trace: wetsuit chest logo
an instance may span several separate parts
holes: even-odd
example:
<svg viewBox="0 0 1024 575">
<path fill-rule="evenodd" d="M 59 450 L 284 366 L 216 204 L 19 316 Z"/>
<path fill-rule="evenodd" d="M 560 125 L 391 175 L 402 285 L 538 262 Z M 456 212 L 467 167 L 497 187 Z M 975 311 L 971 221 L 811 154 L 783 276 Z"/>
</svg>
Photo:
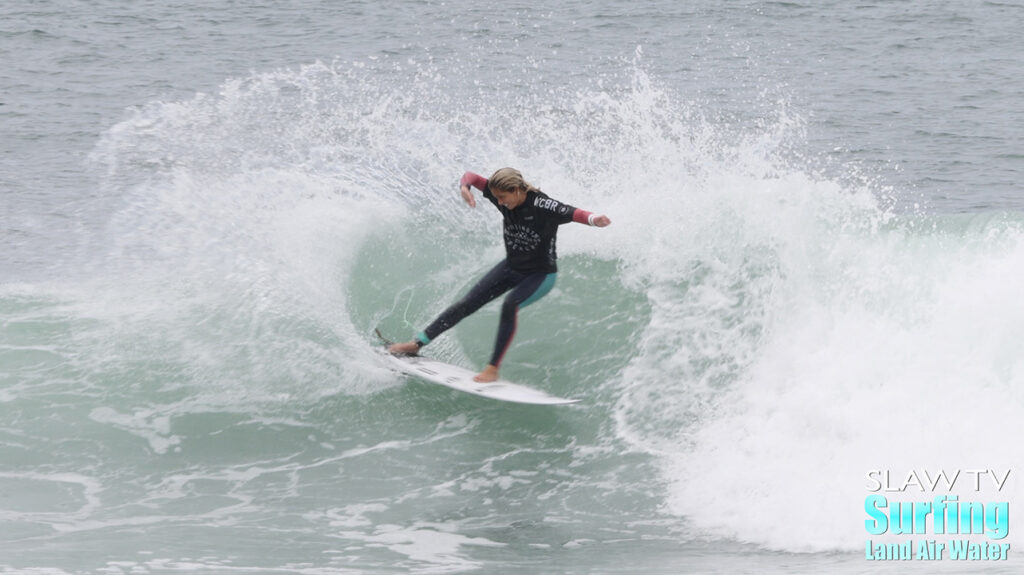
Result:
<svg viewBox="0 0 1024 575">
<path fill-rule="evenodd" d="M 513 224 L 505 227 L 504 233 L 506 246 L 511 251 L 526 252 L 535 250 L 539 245 L 541 241 L 541 237 L 538 232 L 526 226 L 517 224 Z"/>
</svg>

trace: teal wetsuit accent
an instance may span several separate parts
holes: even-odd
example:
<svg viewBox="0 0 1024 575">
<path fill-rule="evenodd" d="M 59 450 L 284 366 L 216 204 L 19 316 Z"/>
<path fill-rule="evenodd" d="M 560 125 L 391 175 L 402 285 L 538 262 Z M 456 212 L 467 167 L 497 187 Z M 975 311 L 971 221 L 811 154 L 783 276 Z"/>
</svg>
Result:
<svg viewBox="0 0 1024 575">
<path fill-rule="evenodd" d="M 519 305 L 520 310 L 534 303 L 549 293 L 553 288 L 556 282 L 557 276 L 557 272 L 547 274 L 541 284 L 533 294 Z"/>
</svg>

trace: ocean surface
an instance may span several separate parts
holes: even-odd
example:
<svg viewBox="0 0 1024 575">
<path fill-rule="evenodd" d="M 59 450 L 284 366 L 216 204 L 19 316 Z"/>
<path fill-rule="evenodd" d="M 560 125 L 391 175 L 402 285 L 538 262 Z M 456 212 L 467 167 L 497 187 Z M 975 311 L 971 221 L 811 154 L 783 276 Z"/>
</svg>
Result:
<svg viewBox="0 0 1024 575">
<path fill-rule="evenodd" d="M 1015 515 L 1024 503 L 1024 57 L 1024 3 L 938 0 L 782 2 L 636 0 L 505 2 L 428 1 L 260 2 L 8 0 L 0 20 L 0 485 L 0 574 L 711 573 L 1019 573 L 1024 567 L 1024 529 Z M 456 184 L 465 169 L 486 175 L 511 165 L 554 198 L 611 217 L 610 228 L 561 227 L 558 285 L 524 313 L 502 375 L 581 402 L 571 407 L 530 407 L 490 401 L 395 375 L 374 352 L 374 327 L 397 339 L 412 336 L 503 256 L 500 218 L 489 205 L 462 205 Z M 958 502 L 985 506 L 985 521 L 954 531 L 927 516 L 908 535 L 892 524 L 872 534 L 870 501 L 881 494 L 891 507 Z M 426 348 L 436 358 L 480 368 L 492 344 L 499 309 L 491 304 Z M 1003 559 L 917 557 L 918 544 L 1010 545 Z M 912 560 L 878 560 L 878 552 L 914 543 Z"/>
</svg>

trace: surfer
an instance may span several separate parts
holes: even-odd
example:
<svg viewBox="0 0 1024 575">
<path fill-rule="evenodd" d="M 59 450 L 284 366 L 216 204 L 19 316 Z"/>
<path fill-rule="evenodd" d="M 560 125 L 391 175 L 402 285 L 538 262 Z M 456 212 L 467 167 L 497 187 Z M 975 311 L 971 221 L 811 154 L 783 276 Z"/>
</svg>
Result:
<svg viewBox="0 0 1024 575">
<path fill-rule="evenodd" d="M 555 243 L 558 226 L 572 221 L 602 228 L 611 224 L 606 215 L 596 215 L 554 200 L 524 180 L 520 172 L 512 168 L 501 168 L 488 179 L 467 170 L 460 180 L 460 192 L 463 199 L 471 208 L 477 205 L 471 186 L 477 188 L 502 213 L 506 259 L 496 265 L 460 300 L 448 308 L 410 342 L 391 344 L 389 351 L 395 354 L 415 354 L 424 346 L 487 303 L 509 291 L 503 303 L 495 345 L 489 365 L 473 379 L 479 382 L 492 382 L 498 379 L 499 367 L 516 331 L 518 310 L 537 301 L 554 287 L 557 272 Z"/>
</svg>

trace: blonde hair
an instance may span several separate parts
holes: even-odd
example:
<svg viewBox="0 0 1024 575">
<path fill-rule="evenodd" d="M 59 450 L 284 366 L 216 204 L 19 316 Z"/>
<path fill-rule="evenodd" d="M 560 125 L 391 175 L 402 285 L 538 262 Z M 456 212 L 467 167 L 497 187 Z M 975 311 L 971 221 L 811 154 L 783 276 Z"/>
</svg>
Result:
<svg viewBox="0 0 1024 575">
<path fill-rule="evenodd" d="M 536 187 L 525 181 L 521 173 L 513 168 L 507 167 L 498 170 L 492 175 L 488 182 L 491 189 L 506 192 L 510 192 L 518 189 L 524 192 L 539 191 Z"/>
</svg>

